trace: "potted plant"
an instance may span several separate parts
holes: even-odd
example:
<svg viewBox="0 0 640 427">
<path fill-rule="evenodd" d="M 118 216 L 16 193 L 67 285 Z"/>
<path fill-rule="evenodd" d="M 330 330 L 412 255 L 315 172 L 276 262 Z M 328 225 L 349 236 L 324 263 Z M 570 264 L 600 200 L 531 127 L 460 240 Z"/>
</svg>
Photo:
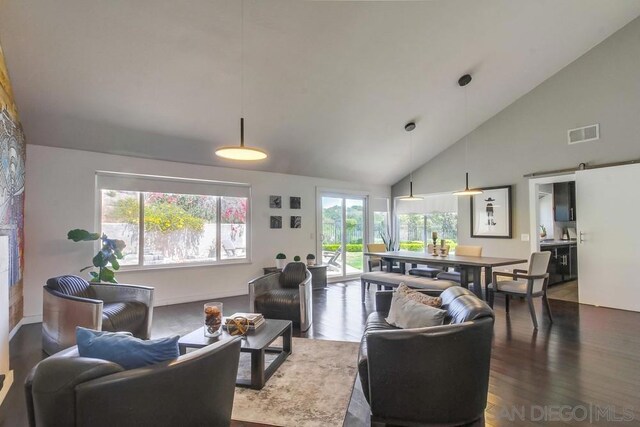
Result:
<svg viewBox="0 0 640 427">
<path fill-rule="evenodd" d="M 306 257 L 307 265 L 310 266 L 314 266 L 316 262 L 316 258 L 315 255 L 310 253 Z"/>
<path fill-rule="evenodd" d="M 100 239 L 102 242 L 102 247 L 98 253 L 92 258 L 92 265 L 83 268 L 79 271 L 84 271 L 93 267 L 98 268 L 98 272 L 90 271 L 91 282 L 102 282 L 117 283 L 115 276 L 115 272 L 120 266 L 118 260 L 123 258 L 122 250 L 126 247 L 125 241 L 114 239 L 109 239 L 105 234 L 91 233 L 85 230 L 79 229 L 75 229 L 68 232 L 68 239 L 78 242 L 83 241 L 94 241 Z"/>
<path fill-rule="evenodd" d="M 286 255 L 283 253 L 278 253 L 276 256 L 276 267 L 280 269 L 282 269 L 285 267 L 286 263 Z"/>
<path fill-rule="evenodd" d="M 295 256 L 294 257 L 294 262 L 299 262 L 301 261 L 301 257 L 297 255 Z"/>
<path fill-rule="evenodd" d="M 547 237 L 547 231 L 545 226 L 544 225 L 540 225 L 541 230 L 540 235 L 540 237 L 544 239 L 545 238 Z"/>
</svg>

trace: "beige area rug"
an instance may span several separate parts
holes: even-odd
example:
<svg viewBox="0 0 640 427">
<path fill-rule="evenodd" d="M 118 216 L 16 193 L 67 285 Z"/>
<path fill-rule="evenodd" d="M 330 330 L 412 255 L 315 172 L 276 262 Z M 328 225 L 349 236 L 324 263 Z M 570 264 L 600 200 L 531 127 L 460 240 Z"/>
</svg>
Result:
<svg viewBox="0 0 640 427">
<path fill-rule="evenodd" d="M 240 421 L 269 424 L 276 426 L 289 427 L 342 426 L 348 407 L 357 371 L 357 357 L 359 344 L 352 342 L 317 340 L 301 338 L 293 338 L 292 353 L 267 382 L 262 391 L 236 387 L 232 419 Z M 248 358 L 241 358 L 240 371 L 246 370 L 249 362 Z"/>
</svg>

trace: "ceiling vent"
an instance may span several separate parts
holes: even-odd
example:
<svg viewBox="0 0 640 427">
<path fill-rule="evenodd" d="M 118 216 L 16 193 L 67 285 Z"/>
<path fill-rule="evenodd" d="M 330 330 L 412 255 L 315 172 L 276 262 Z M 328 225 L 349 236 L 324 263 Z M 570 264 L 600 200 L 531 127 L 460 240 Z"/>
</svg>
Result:
<svg viewBox="0 0 640 427">
<path fill-rule="evenodd" d="M 591 141 L 598 140 L 600 136 L 599 131 L 599 123 L 591 125 L 573 129 L 567 130 L 568 142 L 569 145 L 581 143 Z"/>
</svg>

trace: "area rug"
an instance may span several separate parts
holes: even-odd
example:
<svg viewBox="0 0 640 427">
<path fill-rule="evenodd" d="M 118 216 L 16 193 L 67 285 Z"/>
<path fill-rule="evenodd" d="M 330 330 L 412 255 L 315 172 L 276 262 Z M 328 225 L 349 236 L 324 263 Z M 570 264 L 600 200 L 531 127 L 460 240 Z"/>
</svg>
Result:
<svg viewBox="0 0 640 427">
<path fill-rule="evenodd" d="M 233 406 L 232 419 L 239 421 L 268 424 L 276 426 L 289 427 L 342 426 L 348 407 L 357 371 L 357 357 L 359 344 L 352 342 L 317 340 L 301 338 L 293 338 L 293 352 L 267 382 L 263 390 L 254 390 L 237 387 Z M 245 369 L 249 358 L 241 358 L 241 371 Z"/>
</svg>

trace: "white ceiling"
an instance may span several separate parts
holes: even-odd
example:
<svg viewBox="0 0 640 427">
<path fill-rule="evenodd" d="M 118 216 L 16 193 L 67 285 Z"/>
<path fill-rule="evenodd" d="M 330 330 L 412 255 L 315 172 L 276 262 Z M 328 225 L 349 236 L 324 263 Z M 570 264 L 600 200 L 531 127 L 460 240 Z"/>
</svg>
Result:
<svg viewBox="0 0 640 427">
<path fill-rule="evenodd" d="M 407 174 L 410 168 L 421 165 L 639 15 L 640 0 L 451 0 L 402 2 L 245 0 L 245 45 L 244 110 L 247 144 L 261 146 L 271 154 L 268 160 L 245 168 L 356 181 L 393 184 Z M 214 147 L 239 142 L 241 43 L 241 3 L 236 0 L 132 0 L 0 0 L 0 40 L 4 49 L 27 139 L 32 143 L 187 162 L 239 167 L 213 156 Z M 456 84 L 458 76 L 470 71 L 475 78 L 469 87 L 469 125 L 464 124 L 464 94 Z M 403 126 L 410 119 L 415 119 L 414 155 L 409 157 L 409 141 Z"/>
</svg>

